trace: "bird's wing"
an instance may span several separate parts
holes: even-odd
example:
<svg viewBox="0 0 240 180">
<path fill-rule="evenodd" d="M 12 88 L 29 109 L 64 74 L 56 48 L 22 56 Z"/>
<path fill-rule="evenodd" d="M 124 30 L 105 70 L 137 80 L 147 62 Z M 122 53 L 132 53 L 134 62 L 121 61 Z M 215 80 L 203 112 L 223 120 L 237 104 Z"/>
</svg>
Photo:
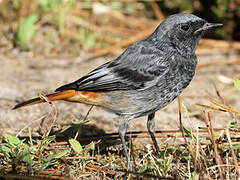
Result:
<svg viewBox="0 0 240 180">
<path fill-rule="evenodd" d="M 87 91 L 102 92 L 120 90 L 126 90 L 141 89 L 147 87 L 155 82 L 164 74 L 168 71 L 168 61 L 166 60 L 171 55 L 163 55 L 162 53 L 156 52 L 150 48 L 141 47 L 137 47 L 134 45 L 129 48 L 120 56 L 118 58 L 103 65 L 94 70 L 85 76 L 74 82 L 63 86 L 57 89 L 56 91 L 68 90 L 73 89 L 80 91 Z"/>
</svg>

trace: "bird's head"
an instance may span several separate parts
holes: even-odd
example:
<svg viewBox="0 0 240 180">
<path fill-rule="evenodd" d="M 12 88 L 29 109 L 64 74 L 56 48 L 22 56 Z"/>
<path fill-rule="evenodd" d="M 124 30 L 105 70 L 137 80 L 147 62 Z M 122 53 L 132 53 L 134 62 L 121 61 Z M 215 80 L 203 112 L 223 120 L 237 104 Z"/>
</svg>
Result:
<svg viewBox="0 0 240 180">
<path fill-rule="evenodd" d="M 178 14 L 172 15 L 167 18 L 159 25 L 154 34 L 155 41 L 160 41 L 158 42 L 164 41 L 168 42 L 172 45 L 178 49 L 183 50 L 183 49 L 194 52 L 199 41 L 203 33 L 209 30 L 217 28 L 222 26 L 222 24 L 209 23 L 203 19 L 200 18 L 192 14 L 188 14 L 180 13 L 182 14 Z"/>
</svg>

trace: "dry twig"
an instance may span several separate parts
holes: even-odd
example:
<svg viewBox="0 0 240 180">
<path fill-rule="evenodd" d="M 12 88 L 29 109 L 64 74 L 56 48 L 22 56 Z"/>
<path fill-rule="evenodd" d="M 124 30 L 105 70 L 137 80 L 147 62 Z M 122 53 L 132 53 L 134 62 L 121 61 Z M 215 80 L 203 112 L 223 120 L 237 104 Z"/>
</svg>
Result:
<svg viewBox="0 0 240 180">
<path fill-rule="evenodd" d="M 231 112 L 236 114 L 240 114 L 240 111 L 230 107 L 224 104 L 218 102 L 214 100 L 209 101 L 218 106 L 219 106 L 224 109 L 228 112 Z"/>
<path fill-rule="evenodd" d="M 214 135 L 214 131 L 212 123 L 212 118 L 210 112 L 208 112 L 208 118 L 206 118 L 206 124 L 208 124 L 209 121 L 209 126 L 207 126 L 208 128 L 209 134 L 211 137 L 211 138 L 213 145 L 215 156 L 216 161 L 218 166 L 220 178 L 222 180 L 224 179 L 224 173 L 225 175 L 224 171 L 221 166 L 223 164 L 220 156 L 218 152 L 218 150 Z M 207 121 L 208 119 L 208 122 Z"/>
</svg>

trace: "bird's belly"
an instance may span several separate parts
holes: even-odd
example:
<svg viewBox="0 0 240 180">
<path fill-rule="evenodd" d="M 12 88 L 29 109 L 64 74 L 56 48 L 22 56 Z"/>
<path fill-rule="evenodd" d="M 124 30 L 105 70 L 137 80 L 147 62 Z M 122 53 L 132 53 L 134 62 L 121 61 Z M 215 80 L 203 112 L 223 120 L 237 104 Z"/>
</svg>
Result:
<svg viewBox="0 0 240 180">
<path fill-rule="evenodd" d="M 126 100 L 121 112 L 124 115 L 130 115 L 136 117 L 147 115 L 160 109 L 166 106 L 172 102 L 189 84 L 191 80 L 181 81 L 177 78 L 176 79 L 176 80 L 171 82 L 170 84 L 165 84 L 161 87 L 155 86 L 142 90 L 138 91 L 131 91 L 127 93 L 127 97 L 123 98 L 126 99 Z"/>
</svg>

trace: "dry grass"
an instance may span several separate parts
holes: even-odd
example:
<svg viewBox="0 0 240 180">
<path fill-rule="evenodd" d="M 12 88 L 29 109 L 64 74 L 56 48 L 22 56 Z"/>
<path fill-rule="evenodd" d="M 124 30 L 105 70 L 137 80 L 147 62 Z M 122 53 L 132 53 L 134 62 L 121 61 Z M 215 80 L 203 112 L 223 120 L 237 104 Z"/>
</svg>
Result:
<svg viewBox="0 0 240 180">
<path fill-rule="evenodd" d="M 115 178 L 119 179 L 123 179 L 127 177 L 131 179 L 154 179 L 158 178 L 167 179 L 236 179 L 239 177 L 240 131 L 239 126 L 235 123 L 228 129 L 214 129 L 212 125 L 212 118 L 210 112 L 207 113 L 206 120 L 206 130 L 189 130 L 182 126 L 182 131 L 178 130 L 174 131 L 156 131 L 156 137 L 163 140 L 169 138 L 175 139 L 175 143 L 168 144 L 167 142 L 159 144 L 161 148 L 160 156 L 157 155 L 151 145 L 143 146 L 139 144 L 140 140 L 132 144 L 132 140 L 149 137 L 148 132 L 128 132 L 127 137 L 131 152 L 131 157 L 134 169 L 133 173 L 126 171 L 125 159 L 117 133 L 111 133 L 98 136 L 81 137 L 77 140 L 82 144 L 74 144 L 70 142 L 69 138 L 61 137 L 61 133 L 66 130 L 60 129 L 56 136 L 48 134 L 56 121 L 56 108 L 49 102 L 51 109 L 48 116 L 48 120 L 51 125 L 48 130 L 42 136 L 32 137 L 30 128 L 28 132 L 30 137 L 22 137 L 19 134 L 19 139 L 25 140 L 17 146 L 16 141 L 6 136 L 0 147 L 8 147 L 12 150 L 1 149 L 0 158 L 0 167 L 1 177 L 9 179 L 14 178 L 21 178 L 36 179 L 40 178 L 61 179 L 111 179 Z M 178 143 L 181 138 L 185 139 L 184 143 Z M 84 125 L 86 122 L 80 122 L 79 126 Z M 58 154 L 54 159 L 49 157 Z M 42 94 L 41 98 L 46 98 Z M 28 158 L 32 159 L 31 162 Z"/>
</svg>

